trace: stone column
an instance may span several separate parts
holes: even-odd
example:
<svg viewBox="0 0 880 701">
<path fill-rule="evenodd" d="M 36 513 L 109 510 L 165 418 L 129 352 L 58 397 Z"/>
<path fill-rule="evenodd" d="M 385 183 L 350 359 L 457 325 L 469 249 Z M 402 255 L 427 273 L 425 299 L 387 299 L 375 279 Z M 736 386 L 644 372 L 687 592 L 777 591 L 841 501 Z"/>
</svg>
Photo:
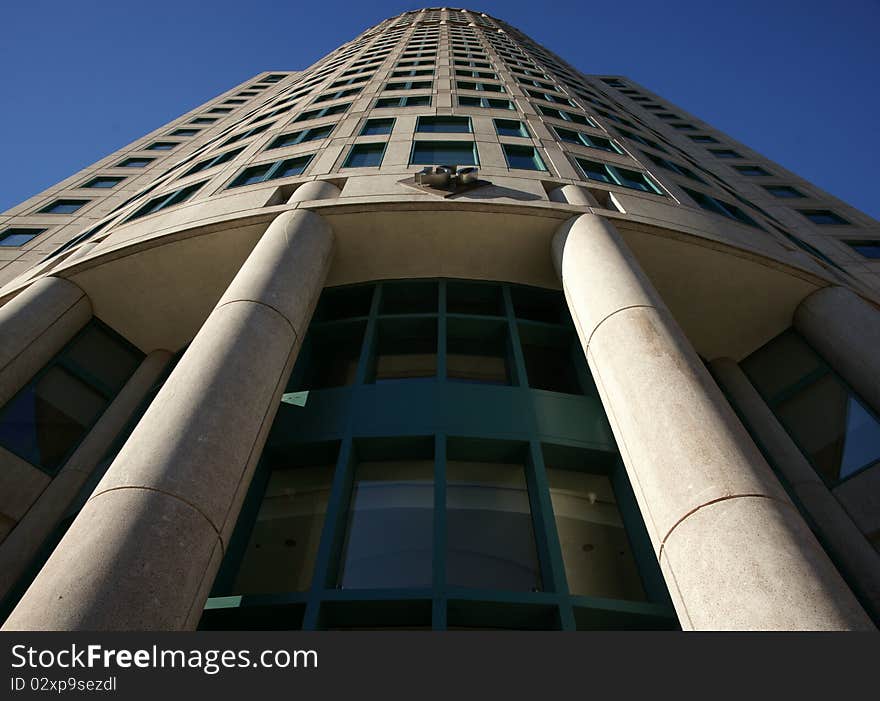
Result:
<svg viewBox="0 0 880 701">
<path fill-rule="evenodd" d="M 81 490 L 120 432 L 125 426 L 167 366 L 172 356 L 167 350 L 156 350 L 146 357 L 72 455 L 0 546 L 0 599 L 6 596 L 31 563 L 44 542 L 67 514 Z"/>
<path fill-rule="evenodd" d="M 81 288 L 68 280 L 56 277 L 45 277 L 38 280 L 0 307 L 0 406 L 4 405 L 91 319 L 92 313 L 91 303 Z"/>
<path fill-rule="evenodd" d="M 608 221 L 591 213 L 568 220 L 553 238 L 553 255 L 576 327 L 683 628 L 701 630 L 726 629 L 873 629 L 872 623 L 811 533 L 621 237 Z"/>
<path fill-rule="evenodd" d="M 711 363 L 714 375 L 733 403 L 737 407 L 773 462 L 814 522 L 821 536 L 834 553 L 853 586 L 874 616 L 880 619 L 880 554 L 871 545 L 798 448 L 736 362 L 728 358 L 718 358 Z"/>
<path fill-rule="evenodd" d="M 4 625 L 5 630 L 174 630 L 195 628 L 217 571 L 328 270 L 333 248 L 333 232 L 321 217 L 304 209 L 278 215 L 255 247 L 32 586 Z"/>
<path fill-rule="evenodd" d="M 880 310 L 850 290 L 839 286 L 828 286 L 811 294 L 803 300 L 794 313 L 793 325 L 804 337 L 874 410 L 880 412 Z"/>
</svg>

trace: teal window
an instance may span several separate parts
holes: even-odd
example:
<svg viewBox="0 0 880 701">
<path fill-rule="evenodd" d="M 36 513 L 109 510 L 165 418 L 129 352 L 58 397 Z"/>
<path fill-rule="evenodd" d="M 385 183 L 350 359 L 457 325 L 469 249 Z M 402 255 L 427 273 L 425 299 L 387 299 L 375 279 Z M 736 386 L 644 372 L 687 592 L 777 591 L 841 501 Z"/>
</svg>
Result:
<svg viewBox="0 0 880 701">
<path fill-rule="evenodd" d="M 819 225 L 848 225 L 851 223 L 831 210 L 797 210 L 813 223 Z"/>
<path fill-rule="evenodd" d="M 459 90 L 465 90 L 491 92 L 501 93 L 506 92 L 503 86 L 499 84 L 464 81 L 457 81 L 456 85 Z"/>
<path fill-rule="evenodd" d="M 116 166 L 121 167 L 139 168 L 147 166 L 155 160 L 154 158 L 135 157 L 125 159 Z"/>
<path fill-rule="evenodd" d="M 301 175 L 313 158 L 314 154 L 307 155 L 249 167 L 243 171 L 230 183 L 229 188 L 243 186 L 283 178 Z"/>
<path fill-rule="evenodd" d="M 534 107 L 542 114 L 549 117 L 597 128 L 599 127 L 588 116 L 548 107 L 543 105 L 535 104 Z"/>
<path fill-rule="evenodd" d="M 481 71 L 456 69 L 455 75 L 461 77 L 478 78 L 492 80 L 498 80 L 498 76 L 494 73 Z"/>
<path fill-rule="evenodd" d="M 113 188 L 125 179 L 124 177 L 102 176 L 98 176 L 86 182 L 82 187 L 87 188 L 99 188 L 106 189 Z"/>
<path fill-rule="evenodd" d="M 272 140 L 266 148 L 266 150 L 285 147 L 305 142 L 324 139 L 330 136 L 335 126 L 336 125 L 328 125 L 307 129 L 279 136 Z"/>
<path fill-rule="evenodd" d="M 221 147 L 229 145 L 262 133 L 269 129 L 274 124 L 273 122 L 269 122 L 253 128 L 233 135 L 222 144 Z"/>
<path fill-rule="evenodd" d="M 59 199 L 41 208 L 37 213 L 54 214 L 69 214 L 77 211 L 89 202 L 89 200 L 71 199 Z"/>
<path fill-rule="evenodd" d="M 347 168 L 370 167 L 377 167 L 381 166 L 387 142 L 379 142 L 377 143 L 362 143 L 353 145 L 350 150 L 342 167 Z"/>
<path fill-rule="evenodd" d="M 508 100 L 488 98 L 482 98 L 458 95 L 458 105 L 464 107 L 476 107 L 492 109 L 514 110 L 514 104 Z"/>
<path fill-rule="evenodd" d="M 690 169 L 678 163 L 643 151 L 643 153 L 651 162 L 660 167 L 701 183 L 706 183 L 703 179 L 698 176 Z"/>
<path fill-rule="evenodd" d="M 212 158 L 207 159 L 198 163 L 184 173 L 183 177 L 198 173 L 228 162 L 232 160 L 242 153 L 243 148 L 238 148 L 220 154 Z"/>
<path fill-rule="evenodd" d="M 553 126 L 553 128 L 560 140 L 566 142 L 615 153 L 622 154 L 623 152 L 612 140 L 604 137 L 585 133 Z"/>
<path fill-rule="evenodd" d="M 733 166 L 733 168 L 743 175 L 762 177 L 771 175 L 772 174 L 760 166 L 752 165 L 746 165 L 744 166 Z"/>
<path fill-rule="evenodd" d="M 127 218 L 126 221 L 131 221 L 182 203 L 192 198 L 205 183 L 207 181 L 202 181 L 156 197 L 151 199 L 143 205 Z"/>
<path fill-rule="evenodd" d="M 460 280 L 402 280 L 326 289 L 319 301 L 203 617 L 201 628 L 338 629 L 380 627 L 563 629 L 626 628 L 676 628 L 676 618 L 561 292 L 510 285 Z"/>
<path fill-rule="evenodd" d="M 345 589 L 417 588 L 429 588 L 432 582 L 433 542 L 433 456 L 421 460 L 416 456 L 409 459 L 366 461 L 359 462 L 355 469 L 339 583 Z"/>
<path fill-rule="evenodd" d="M 432 85 L 432 81 L 405 81 L 403 82 L 398 82 L 388 83 L 384 85 L 383 90 L 387 91 L 402 90 L 422 90 L 431 89 Z"/>
<path fill-rule="evenodd" d="M 215 107 L 207 111 L 210 113 L 219 114 L 226 114 L 231 112 L 232 108 Z"/>
<path fill-rule="evenodd" d="M 406 107 L 413 107 L 430 106 L 431 102 L 431 96 L 409 96 L 398 98 L 381 98 L 376 101 L 375 106 L 377 108 Z"/>
<path fill-rule="evenodd" d="M 862 400 L 795 331 L 789 330 L 777 337 L 742 361 L 741 366 L 794 441 L 828 485 L 832 486 L 880 462 L 880 419 Z"/>
<path fill-rule="evenodd" d="M 697 204 L 701 208 L 740 222 L 752 226 L 758 226 L 756 222 L 737 206 L 721 200 L 707 194 L 686 188 L 682 188 Z"/>
<path fill-rule="evenodd" d="M 180 144 L 178 142 L 158 141 L 160 142 L 154 142 L 147 146 L 144 150 L 163 151 L 171 150 Z"/>
<path fill-rule="evenodd" d="M 51 475 L 56 473 L 100 416 L 138 366 L 144 356 L 98 320 L 93 320 L 69 342 L 66 347 L 0 410 L 0 445 L 18 456 Z"/>
<path fill-rule="evenodd" d="M 528 138 L 532 136 L 524 122 L 518 120 L 498 119 L 493 120 L 496 129 L 496 133 L 502 136 L 523 137 Z"/>
<path fill-rule="evenodd" d="M 478 165 L 479 161 L 475 142 L 469 141 L 414 141 L 409 165 Z"/>
<path fill-rule="evenodd" d="M 577 163 L 586 177 L 590 179 L 657 194 L 662 194 L 661 190 L 646 174 L 617 166 L 576 158 Z"/>
<path fill-rule="evenodd" d="M 503 143 L 502 147 L 509 168 L 529 170 L 546 171 L 547 169 L 537 150 L 531 146 Z"/>
<path fill-rule="evenodd" d="M 777 198 L 803 198 L 806 196 L 795 188 L 790 186 L 780 185 L 765 185 L 764 188 L 768 193 Z"/>
<path fill-rule="evenodd" d="M 369 136 L 389 134 L 392 132 L 395 122 L 395 118 L 381 118 L 377 119 L 368 119 L 364 124 L 359 134 L 361 136 Z"/>
<path fill-rule="evenodd" d="M 313 102 L 317 103 L 339 99 L 356 95 L 361 92 L 362 86 L 360 87 L 352 88 L 330 93 L 324 94 L 316 98 Z"/>
<path fill-rule="evenodd" d="M 730 149 L 709 149 L 709 152 L 719 158 L 730 159 L 738 159 L 742 158 L 742 155 L 735 151 Z"/>
<path fill-rule="evenodd" d="M 421 116 L 417 118 L 416 132 L 439 133 L 472 133 L 471 121 L 470 117 L 446 116 Z"/>
<path fill-rule="evenodd" d="M 31 241 L 42 233 L 47 229 L 27 228 L 9 228 L 4 230 L 0 231 L 0 247 L 14 247 L 21 246 Z"/>
<path fill-rule="evenodd" d="M 341 114 L 347 111 L 351 103 L 345 103 L 337 105 L 331 106 L 320 109 L 312 110 L 300 114 L 294 121 L 299 122 L 306 121 L 332 115 Z"/>
<path fill-rule="evenodd" d="M 638 134 L 615 127 L 615 131 L 625 138 L 665 153 L 668 153 L 667 149 L 662 146 L 658 143 Z"/>
<path fill-rule="evenodd" d="M 546 471 L 555 523 L 570 594 L 633 601 L 645 601 L 647 597 L 613 486 L 608 475 L 589 471 L 589 466 L 572 465 L 567 468 L 552 466 L 556 458 L 564 467 L 568 461 L 556 456 L 552 450 L 545 452 Z"/>
<path fill-rule="evenodd" d="M 179 128 L 168 134 L 171 136 L 185 137 L 189 137 L 197 135 L 200 131 L 199 129 Z"/>
<path fill-rule="evenodd" d="M 527 94 L 534 98 L 553 103 L 558 103 L 565 104 L 572 107 L 577 107 L 578 105 L 573 100 L 560 96 L 529 89 L 525 89 Z"/>
<path fill-rule="evenodd" d="M 843 243 L 849 246 L 864 257 L 874 259 L 880 259 L 880 240 L 863 240 L 859 241 L 853 240 L 844 240 Z M 1 240 L 0 245 L 3 245 Z"/>
<path fill-rule="evenodd" d="M 218 120 L 215 118 L 199 117 L 191 120 L 189 123 L 194 124 L 210 124 L 215 122 Z M 176 135 L 182 135 L 181 133 Z"/>
<path fill-rule="evenodd" d="M 408 70 L 399 70 L 392 72 L 391 76 L 392 78 L 409 77 L 430 76 L 434 73 L 433 69 L 410 69 Z"/>
<path fill-rule="evenodd" d="M 464 60 L 459 60 L 457 59 L 453 61 L 455 66 L 461 66 L 473 68 L 483 68 L 487 69 L 492 67 L 489 63 L 483 62 Z"/>
</svg>

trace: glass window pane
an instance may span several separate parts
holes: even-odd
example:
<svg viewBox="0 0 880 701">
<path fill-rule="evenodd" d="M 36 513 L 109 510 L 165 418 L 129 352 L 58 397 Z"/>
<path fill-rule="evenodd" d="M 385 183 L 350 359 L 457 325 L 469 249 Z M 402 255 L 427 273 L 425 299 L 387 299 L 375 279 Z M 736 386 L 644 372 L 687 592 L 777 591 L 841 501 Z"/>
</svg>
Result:
<svg viewBox="0 0 880 701">
<path fill-rule="evenodd" d="M 33 464 L 51 472 L 56 470 L 70 451 L 81 439 L 88 429 L 103 411 L 107 403 L 104 398 L 75 377 L 55 364 L 47 371 L 17 394 L 0 412 L 0 444 Z"/>
<path fill-rule="evenodd" d="M 114 393 L 120 389 L 136 369 L 140 361 L 140 357 L 128 347 L 96 325 L 92 324 L 87 327 L 79 334 L 65 351 L 64 357 L 73 362 L 81 369 L 99 381 L 106 388 Z"/>
<path fill-rule="evenodd" d="M 318 466 L 274 470 L 271 475 L 234 585 L 233 594 L 261 594 L 304 591 L 310 587 L 334 472 L 333 466 Z"/>
<path fill-rule="evenodd" d="M 362 462 L 357 465 L 351 499 L 348 525 L 343 553 L 340 583 L 344 589 L 379 588 L 417 588 L 430 587 L 432 583 L 433 505 L 433 486 L 434 464 L 432 460 L 415 461 Z"/>
<path fill-rule="evenodd" d="M 402 323 L 384 320 L 379 324 L 376 343 L 376 355 L 374 363 L 373 381 L 377 383 L 418 379 L 432 379 L 436 376 L 437 362 L 437 322 L 433 317 L 428 319 L 408 320 Z"/>
<path fill-rule="evenodd" d="M 359 144 L 352 147 L 346 160 L 343 166 L 347 168 L 360 167 L 377 167 L 381 164 L 385 148 L 385 143 L 377 143 L 375 144 Z"/>
<path fill-rule="evenodd" d="M 546 470 L 556 525 L 560 543 L 570 594 L 642 601 L 646 599 L 639 574 L 624 527 L 610 481 L 606 476 L 552 468 L 548 466 Z"/>
<path fill-rule="evenodd" d="M 497 285 L 462 282 L 448 282 L 447 287 L 447 312 L 451 314 L 463 314 L 492 315 L 499 316 L 504 314 L 501 288 Z"/>
<path fill-rule="evenodd" d="M 364 322 L 355 323 L 335 324 L 321 328 L 312 328 L 301 356 L 305 366 L 301 380 L 297 381 L 297 390 L 309 390 L 354 385 L 365 326 Z"/>
<path fill-rule="evenodd" d="M 750 380 L 765 398 L 771 399 L 811 373 L 824 367 L 821 360 L 812 350 L 796 333 L 789 331 L 778 336 L 743 360 L 741 365 Z"/>
<path fill-rule="evenodd" d="M 533 530 L 531 513 L 523 465 L 516 464 L 484 463 L 448 461 L 447 466 L 447 582 L 450 586 L 525 591 L 540 590 L 541 581 Z"/>
<path fill-rule="evenodd" d="M 439 116 L 435 117 L 418 117 L 416 132 L 443 133 L 470 133 L 471 129 L 470 118 L 466 117 L 444 116 Z"/>
<path fill-rule="evenodd" d="M 472 319 L 454 319 L 448 320 L 447 339 L 447 377 L 452 380 L 469 382 L 506 385 L 511 383 L 511 374 L 509 368 L 509 349 L 506 320 L 495 323 Z"/>
<path fill-rule="evenodd" d="M 810 458 L 817 470 L 832 482 L 845 478 L 860 468 L 880 459 L 880 423 L 865 409 L 854 395 L 832 374 L 828 374 L 776 407 L 777 413 L 783 423 Z"/>
<path fill-rule="evenodd" d="M 449 142 L 416 141 L 413 148 L 411 163 L 419 165 L 477 165 L 474 143 L 469 141 Z"/>
</svg>

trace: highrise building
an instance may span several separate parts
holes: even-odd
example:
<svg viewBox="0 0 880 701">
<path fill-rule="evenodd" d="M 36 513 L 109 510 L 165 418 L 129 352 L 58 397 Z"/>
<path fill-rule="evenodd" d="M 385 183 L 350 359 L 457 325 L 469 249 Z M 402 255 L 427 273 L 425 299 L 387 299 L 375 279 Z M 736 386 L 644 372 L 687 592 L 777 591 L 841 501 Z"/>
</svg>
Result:
<svg viewBox="0 0 880 701">
<path fill-rule="evenodd" d="M 395 628 L 867 629 L 880 614 L 880 224 L 624 76 L 586 75 L 499 19 L 466 9 L 429 8 L 386 19 L 304 70 L 262 73 L 0 215 L 0 590 L 6 629 Z"/>
</svg>

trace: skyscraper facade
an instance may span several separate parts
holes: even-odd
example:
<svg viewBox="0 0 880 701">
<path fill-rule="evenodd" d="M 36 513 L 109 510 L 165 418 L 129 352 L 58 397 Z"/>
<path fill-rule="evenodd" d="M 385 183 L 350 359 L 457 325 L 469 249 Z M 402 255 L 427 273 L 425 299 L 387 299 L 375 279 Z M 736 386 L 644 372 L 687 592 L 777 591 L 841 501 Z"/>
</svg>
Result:
<svg viewBox="0 0 880 701">
<path fill-rule="evenodd" d="M 0 595 L 5 629 L 583 629 L 874 629 L 880 607 L 880 224 L 625 77 L 584 74 L 501 20 L 467 9 L 427 8 L 384 20 L 305 70 L 262 73 L 0 215 Z"/>
</svg>

